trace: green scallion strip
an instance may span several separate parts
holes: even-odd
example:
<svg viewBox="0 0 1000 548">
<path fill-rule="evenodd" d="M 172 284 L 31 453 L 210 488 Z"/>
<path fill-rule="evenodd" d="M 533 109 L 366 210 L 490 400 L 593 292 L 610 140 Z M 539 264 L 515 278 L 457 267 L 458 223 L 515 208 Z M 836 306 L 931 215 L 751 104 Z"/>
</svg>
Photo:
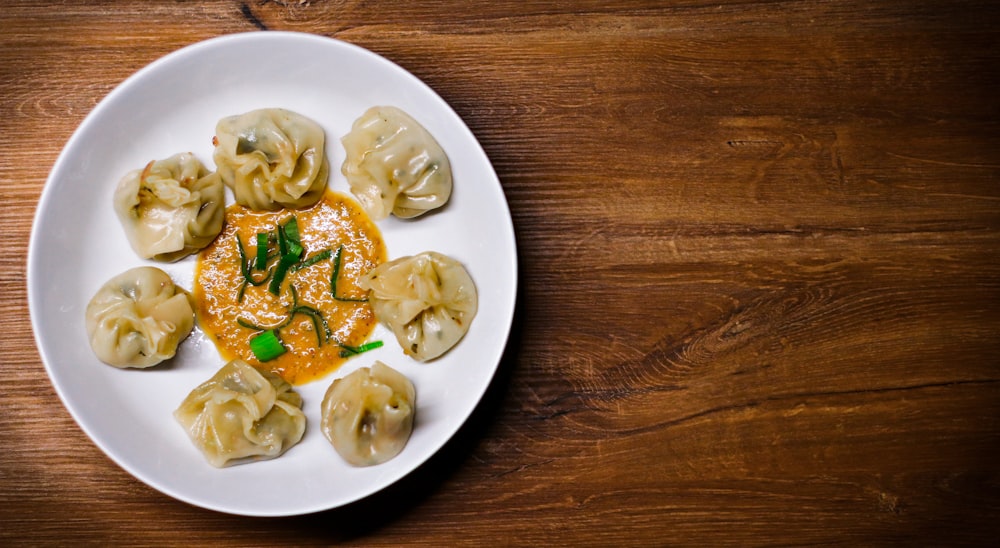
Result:
<svg viewBox="0 0 1000 548">
<path fill-rule="evenodd" d="M 268 281 L 271 276 L 271 272 L 269 272 L 260 280 L 254 280 L 251 275 L 245 278 L 239 290 L 238 295 L 237 302 L 242 303 L 242 302 L 246 289 L 249 285 L 258 286 L 262 285 Z"/>
<path fill-rule="evenodd" d="M 331 253 L 329 249 L 325 249 L 307 258 L 300 263 L 297 264 L 292 267 L 292 271 L 297 271 L 314 265 L 331 257 Z"/>
<path fill-rule="evenodd" d="M 301 313 L 309 316 L 312 321 L 317 333 L 317 346 L 322 346 L 323 343 L 333 338 L 333 334 L 323 314 L 318 310 L 310 306 L 304 305 L 299 305 L 292 309 L 291 314 Z M 322 331 L 319 330 L 322 325 Z"/>
<path fill-rule="evenodd" d="M 255 265 L 256 269 L 262 271 L 266 269 L 268 254 L 268 243 L 269 237 L 268 233 L 261 232 L 256 234 L 257 248 L 256 260 Z"/>
<path fill-rule="evenodd" d="M 330 284 L 331 295 L 335 300 L 343 302 L 367 302 L 369 298 L 358 298 L 340 297 L 337 292 L 337 287 L 341 266 L 343 245 L 340 245 L 333 258 L 333 267 Z"/>
<path fill-rule="evenodd" d="M 291 312 L 292 315 L 299 314 L 305 314 L 312 322 L 317 339 L 317 347 L 321 347 L 325 342 L 332 338 L 332 333 L 326 320 L 320 311 L 308 306 L 302 306 L 294 307 Z"/>
<path fill-rule="evenodd" d="M 275 232 L 278 246 L 279 257 L 282 257 L 288 253 L 288 248 L 286 235 L 283 227 L 279 224 L 276 228 Z"/>
<path fill-rule="evenodd" d="M 263 362 L 272 360 L 284 354 L 287 350 L 279 338 L 275 330 L 269 330 L 263 332 L 249 340 L 250 348 L 257 360 Z"/>
<path fill-rule="evenodd" d="M 324 332 L 320 331 L 320 327 L 319 320 L 316 315 L 310 314 L 306 314 L 312 322 L 313 326 L 317 339 L 317 347 L 321 347 L 324 341 Z"/>
<path fill-rule="evenodd" d="M 251 274 L 252 263 L 247 260 L 245 247 L 238 233 L 236 237 L 240 263 L 240 270 L 244 280 L 241 285 L 237 297 L 237 302 L 241 303 L 248 285 L 258 286 L 266 283 L 270 275 L 270 273 L 260 280 L 255 280 Z"/>
<path fill-rule="evenodd" d="M 363 353 L 383 346 L 383 342 L 381 340 L 377 340 L 367 343 L 365 343 L 356 347 L 349 346 L 342 343 L 337 344 L 342 348 L 340 356 L 345 358 Z"/>
<path fill-rule="evenodd" d="M 288 255 L 297 262 L 300 259 L 304 252 L 304 248 L 300 244 L 290 241 L 288 243 Z"/>
<path fill-rule="evenodd" d="M 291 315 L 280 323 L 273 326 L 263 326 L 255 324 L 242 318 L 238 318 L 237 322 L 240 326 L 257 331 L 277 331 L 291 323 Z"/>
<path fill-rule="evenodd" d="M 284 257 L 289 254 L 292 244 L 301 248 L 301 244 L 296 217 L 292 216 L 283 224 L 279 223 L 275 230 L 278 246 L 279 256 Z"/>
<path fill-rule="evenodd" d="M 251 322 L 242 318 L 237 318 L 238 325 L 251 329 L 261 331 L 267 330 L 266 329 Z"/>
<path fill-rule="evenodd" d="M 279 295 L 281 285 L 287 273 L 288 267 L 289 266 L 287 262 L 283 260 L 279 260 L 279 263 L 275 266 L 271 280 L 268 289 L 272 294 Z"/>
<path fill-rule="evenodd" d="M 244 245 L 238 233 L 237 232 L 236 237 L 237 247 L 239 255 L 241 273 L 245 280 L 249 280 L 249 273 L 247 269 L 246 253 Z"/>
<path fill-rule="evenodd" d="M 252 275 L 251 270 L 251 262 L 247 260 L 245 248 L 239 235 L 237 234 L 236 238 L 238 250 L 240 258 L 240 269 L 245 281 L 244 287 L 247 284 L 258 286 L 263 284 L 267 281 L 269 276 L 265 276 L 262 280 L 255 280 Z"/>
<path fill-rule="evenodd" d="M 242 327 L 262 332 L 272 332 L 276 335 L 279 330 L 289 325 L 297 314 L 304 314 L 311 320 L 317 339 L 317 347 L 321 346 L 327 341 L 333 338 L 333 334 L 323 314 L 317 309 L 311 306 L 298 304 L 298 293 L 294 285 L 289 285 L 292 301 L 289 307 L 288 316 L 279 324 L 272 326 L 261 326 L 243 318 L 237 318 L 237 323 Z"/>
<path fill-rule="evenodd" d="M 282 231 L 288 242 L 293 242 L 296 244 L 301 246 L 301 242 L 298 229 L 297 218 L 293 215 L 282 227 Z"/>
<path fill-rule="evenodd" d="M 286 242 L 286 253 L 282 255 L 274 269 L 272 277 L 268 289 L 273 295 L 279 295 L 281 286 L 291 266 L 297 263 L 303 252 L 303 248 L 294 242 Z M 279 243 L 283 238 L 279 236 Z"/>
</svg>

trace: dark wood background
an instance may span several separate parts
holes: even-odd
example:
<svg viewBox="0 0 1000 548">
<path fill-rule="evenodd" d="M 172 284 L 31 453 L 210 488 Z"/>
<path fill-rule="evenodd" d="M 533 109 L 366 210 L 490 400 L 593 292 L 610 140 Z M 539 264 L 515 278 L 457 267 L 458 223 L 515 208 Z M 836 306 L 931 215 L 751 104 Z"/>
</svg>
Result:
<svg viewBox="0 0 1000 548">
<path fill-rule="evenodd" d="M 995 545 L 1000 535 L 1000 75 L 1000 9 L 995 1 L 622 1 L 358 2 L 353 1 L 35 2 L 5 0 L 0 8 L 0 234 L 0 544 L 93 543 L 463 545 L 849 544 Z M 82 433 L 56 397 L 34 347 L 26 303 L 25 258 L 35 205 L 54 159 L 83 117 L 124 78 L 164 54 L 215 35 L 261 29 L 296 30 L 334 37 L 365 47 L 405 67 L 440 93 L 468 123 L 494 163 L 513 213 L 521 260 L 519 305 L 513 332 L 496 380 L 470 421 L 436 457 L 393 487 L 354 505 L 316 515 L 277 519 L 245 519 L 190 507 L 149 488 L 114 465 Z"/>
</svg>

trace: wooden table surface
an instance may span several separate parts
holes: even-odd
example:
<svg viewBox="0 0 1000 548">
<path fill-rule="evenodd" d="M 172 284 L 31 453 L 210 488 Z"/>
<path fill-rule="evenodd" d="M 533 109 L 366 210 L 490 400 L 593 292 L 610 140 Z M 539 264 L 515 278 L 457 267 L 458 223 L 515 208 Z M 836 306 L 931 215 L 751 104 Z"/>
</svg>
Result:
<svg viewBox="0 0 1000 548">
<path fill-rule="evenodd" d="M 367 2 L 344 1 L 34 2 L 5 0 L 0 11 L 0 201 L 3 205 L 0 281 L 0 545 L 56 542 L 225 544 L 522 545 L 992 544 L 1000 537 L 1000 22 L 996 2 L 875 1 Z M 333 37 L 370 49 L 407 69 L 435 89 L 467 123 L 495 165 L 512 213 L 519 248 L 520 284 L 515 322 L 504 359 L 485 398 L 459 433 L 435 457 L 396 485 L 359 503 L 319 514 L 287 518 L 244 518 L 191 507 L 148 487 L 116 466 L 80 430 L 53 391 L 33 342 L 26 299 L 25 260 L 35 207 L 53 162 L 78 124 L 105 95 L 136 70 L 173 50 L 218 35 L 257 30 L 295 30 Z"/>
</svg>

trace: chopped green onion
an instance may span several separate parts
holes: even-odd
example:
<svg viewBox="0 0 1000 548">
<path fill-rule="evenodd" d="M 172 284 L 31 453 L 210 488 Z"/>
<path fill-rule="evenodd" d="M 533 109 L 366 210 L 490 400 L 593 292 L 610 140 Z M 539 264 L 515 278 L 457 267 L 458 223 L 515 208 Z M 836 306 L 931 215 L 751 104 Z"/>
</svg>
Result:
<svg viewBox="0 0 1000 548">
<path fill-rule="evenodd" d="M 237 232 L 236 237 L 237 247 L 239 255 L 241 273 L 245 280 L 250 276 L 249 275 L 247 270 L 246 255 L 245 249 L 242 240 Z"/>
<path fill-rule="evenodd" d="M 316 315 L 310 313 L 306 313 L 307 317 L 311 320 L 317 339 L 317 347 L 321 347 L 323 343 L 324 339 L 324 333 L 320 331 L 320 327 L 319 320 L 322 319 L 322 316 L 317 317 Z M 306 312 L 303 310 L 297 310 L 297 312 Z"/>
<path fill-rule="evenodd" d="M 304 314 L 309 318 L 313 325 L 317 340 L 317 347 L 321 346 L 327 341 L 333 338 L 333 334 L 323 314 L 317 309 L 311 306 L 298 304 L 298 294 L 294 285 L 289 286 L 292 297 L 292 302 L 289 308 L 288 316 L 281 322 L 273 326 L 261 326 L 243 318 L 237 318 L 237 323 L 242 327 L 262 332 L 269 331 L 277 331 L 289 325 L 297 314 Z"/>
<path fill-rule="evenodd" d="M 260 280 L 259 281 L 254 279 L 251 272 L 251 262 L 247 260 L 245 248 L 238 233 L 236 237 L 238 251 L 240 258 L 240 269 L 246 283 L 256 286 L 261 285 L 267 281 L 267 276 Z"/>
<path fill-rule="evenodd" d="M 298 304 L 298 293 L 294 285 L 289 285 L 290 292 L 292 297 L 292 302 L 289 308 L 289 317 L 280 325 L 283 327 L 291 322 L 295 315 L 300 313 L 305 314 L 310 318 L 317 336 L 317 347 L 321 347 L 325 340 L 331 339 L 333 335 L 326 320 L 320 311 L 310 306 Z M 322 325 L 323 331 L 319 330 Z"/>
<path fill-rule="evenodd" d="M 274 269 L 273 274 L 268 289 L 273 295 L 279 295 L 281 285 L 287 273 L 288 267 L 289 266 L 285 260 L 280 260 Z"/>
<path fill-rule="evenodd" d="M 307 258 L 303 261 L 293 266 L 291 271 L 297 271 L 314 265 L 331 257 L 331 253 L 329 249 L 325 249 Z"/>
<path fill-rule="evenodd" d="M 286 242 L 286 252 L 282 255 L 274 269 L 272 277 L 268 289 L 272 294 L 277 295 L 280 293 L 280 288 L 285 278 L 290 267 L 298 261 L 304 250 L 301 246 L 293 242 Z M 283 240 L 279 235 L 279 242 Z"/>
<path fill-rule="evenodd" d="M 290 248 L 293 244 L 301 248 L 301 242 L 299 234 L 297 221 L 296 217 L 292 216 L 283 225 L 279 224 L 276 229 L 277 240 L 279 248 L 279 254 L 282 258 L 289 253 Z"/>
<path fill-rule="evenodd" d="M 278 246 L 279 256 L 284 256 L 288 251 L 287 240 L 286 235 L 282 227 L 278 225 L 275 230 Z"/>
<path fill-rule="evenodd" d="M 340 245 L 333 258 L 333 269 L 330 284 L 332 297 L 337 301 L 348 302 L 367 302 L 369 298 L 351 298 L 338 296 L 337 291 L 337 287 L 341 266 L 343 245 Z"/>
<path fill-rule="evenodd" d="M 290 316 L 275 326 L 263 326 L 255 324 L 242 318 L 237 318 L 237 322 L 240 326 L 257 331 L 271 331 L 269 330 L 277 331 L 291 323 L 291 316 Z"/>
<path fill-rule="evenodd" d="M 256 262 L 255 266 L 257 270 L 265 270 L 268 257 L 268 246 L 269 234 L 261 232 L 256 234 L 257 246 Z"/>
<path fill-rule="evenodd" d="M 264 331 L 268 330 L 267 328 L 260 326 L 242 318 L 237 318 L 237 322 L 240 326 L 258 331 Z"/>
<path fill-rule="evenodd" d="M 242 302 L 247 285 L 258 286 L 264 284 L 270 276 L 269 274 L 259 281 L 254 279 L 251 272 L 251 263 L 247 260 L 245 247 L 238 233 L 237 232 L 236 238 L 240 264 L 240 270 L 244 280 L 239 290 L 237 298 L 237 302 Z"/>
<path fill-rule="evenodd" d="M 383 342 L 381 340 L 377 340 L 354 347 L 341 343 L 337 343 L 342 349 L 339 355 L 344 358 L 363 353 L 383 346 Z"/>
<path fill-rule="evenodd" d="M 305 315 L 310 318 L 317 336 L 317 347 L 321 347 L 325 340 L 331 339 L 333 335 L 326 320 L 320 311 L 312 307 L 304 305 L 300 305 L 293 308 L 289 313 L 293 316 L 300 313 Z"/>
<path fill-rule="evenodd" d="M 301 245 L 297 221 L 297 217 L 293 216 L 282 226 L 282 231 L 288 242 Z"/>
<path fill-rule="evenodd" d="M 258 361 L 263 362 L 272 360 L 284 354 L 287 350 L 279 338 L 275 330 L 265 331 L 254 337 L 249 342 L 250 348 Z"/>
<path fill-rule="evenodd" d="M 297 218 L 293 215 L 286 220 L 281 226 L 287 240 L 293 242 L 300 243 L 299 231 L 298 229 Z"/>
</svg>

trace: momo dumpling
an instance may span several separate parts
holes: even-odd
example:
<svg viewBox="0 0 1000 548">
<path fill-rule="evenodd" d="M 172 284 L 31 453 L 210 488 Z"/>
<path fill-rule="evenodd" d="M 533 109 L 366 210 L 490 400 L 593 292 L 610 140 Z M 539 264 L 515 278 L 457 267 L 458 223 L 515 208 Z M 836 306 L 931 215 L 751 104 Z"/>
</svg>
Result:
<svg viewBox="0 0 1000 548">
<path fill-rule="evenodd" d="M 299 209 L 312 205 L 320 199 L 325 191 L 329 175 L 329 165 L 325 150 L 325 133 L 317 123 L 295 112 L 276 108 L 253 110 L 244 114 L 223 118 L 216 125 L 214 160 L 223 182 L 233 190 L 236 202 L 253 210 L 275 210 L 285 208 Z"/>
<path fill-rule="evenodd" d="M 193 299 L 189 293 L 174 284 L 169 275 L 156 267 L 136 267 L 116 276 L 103 285 L 92 298 L 86 309 L 85 322 L 92 349 L 100 360 L 116 367 L 146 368 L 173 357 L 179 344 L 193 329 L 195 318 Z"/>
<path fill-rule="evenodd" d="M 239 359 L 234 359 L 222 367 L 212 378 L 195 388 L 184 400 L 174 413 L 175 418 L 183 427 L 192 441 L 202 452 L 209 463 L 217 467 L 278 457 L 301 440 L 305 430 L 306 418 L 302 410 L 302 398 L 289 384 L 276 374 L 258 369 Z"/>
<path fill-rule="evenodd" d="M 361 368 L 342 378 L 335 380 L 327 391 L 321 405 L 321 428 L 325 436 L 341 456 L 349 463 L 356 466 L 368 466 L 382 463 L 394 457 L 402 451 L 412 433 L 415 410 L 415 390 L 413 384 L 402 374 L 381 362 L 377 361 L 372 366 Z"/>
<path fill-rule="evenodd" d="M 114 195 L 114 208 L 133 249 L 143 258 L 171 262 L 198 251 L 208 245 L 221 231 L 224 219 L 224 186 L 218 174 L 208 172 L 199 160 L 191 153 L 180 153 L 163 160 L 151 161 L 142 169 L 131 171 L 120 181 Z"/>
<path fill-rule="evenodd" d="M 352 192 L 373 220 L 382 220 L 391 213 L 401 218 L 412 218 L 444 205 L 449 200 L 452 189 L 452 175 L 449 161 L 441 147 L 429 132 L 408 114 L 395 107 L 378 106 L 370 109 L 354 122 L 351 131 L 341 139 L 347 154 L 342 169 Z"/>
<path fill-rule="evenodd" d="M 477 311 L 478 304 L 476 287 L 464 266 L 453 258 L 434 252 L 425 252 L 418 255 L 405 257 L 381 264 L 359 280 L 359 286 L 370 291 L 369 300 L 377 320 L 391 329 L 405 353 L 420 361 L 436 358 L 450 349 L 465 335 Z"/>
</svg>

